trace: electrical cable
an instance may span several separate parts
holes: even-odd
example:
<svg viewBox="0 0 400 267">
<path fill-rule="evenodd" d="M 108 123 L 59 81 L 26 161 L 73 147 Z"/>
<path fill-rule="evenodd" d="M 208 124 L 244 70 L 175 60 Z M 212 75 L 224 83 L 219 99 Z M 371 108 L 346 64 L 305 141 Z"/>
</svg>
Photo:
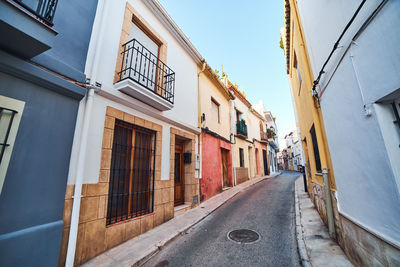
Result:
<svg viewBox="0 0 400 267">
<path fill-rule="evenodd" d="M 363 6 L 365 4 L 366 0 L 363 0 L 360 4 L 356 11 L 342 32 L 338 39 L 335 43 L 332 50 L 329 55 L 327 59 L 323 65 L 320 71 L 316 80 L 314 80 L 312 90 L 314 96 L 314 92 L 317 97 L 315 90 L 316 85 L 319 84 L 320 79 L 323 73 L 325 73 L 324 70 L 324 69 L 330 60 L 335 50 L 337 49 L 340 42 L 344 35 L 347 31 L 353 22 Z"/>
</svg>

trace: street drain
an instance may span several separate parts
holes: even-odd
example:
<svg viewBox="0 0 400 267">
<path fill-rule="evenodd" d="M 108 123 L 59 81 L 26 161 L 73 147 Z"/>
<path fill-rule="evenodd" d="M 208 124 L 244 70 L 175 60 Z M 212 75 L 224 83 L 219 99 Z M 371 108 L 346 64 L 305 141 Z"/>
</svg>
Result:
<svg viewBox="0 0 400 267">
<path fill-rule="evenodd" d="M 228 233 L 228 239 L 240 243 L 252 243 L 257 241 L 258 239 L 259 241 L 260 236 L 258 233 L 252 230 L 246 229 L 237 229 L 239 230 L 234 230 Z"/>
</svg>

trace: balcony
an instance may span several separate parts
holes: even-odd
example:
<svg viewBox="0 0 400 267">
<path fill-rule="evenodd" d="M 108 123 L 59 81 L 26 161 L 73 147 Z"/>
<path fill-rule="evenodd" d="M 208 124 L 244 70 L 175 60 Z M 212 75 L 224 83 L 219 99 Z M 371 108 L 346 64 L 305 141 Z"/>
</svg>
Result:
<svg viewBox="0 0 400 267">
<path fill-rule="evenodd" d="M 236 129 L 237 135 L 241 135 L 245 137 L 247 137 L 247 126 L 244 120 L 239 120 L 241 121 L 237 121 L 236 125 Z"/>
<path fill-rule="evenodd" d="M 135 39 L 133 39 L 123 45 L 121 70 L 118 74 L 118 81 L 115 85 L 116 89 L 137 99 L 161 111 L 169 110 L 173 107 L 174 101 L 175 73 L 155 55 Z"/>
<path fill-rule="evenodd" d="M 51 28 L 53 25 L 53 21 L 57 4 L 57 0 L 28 0 L 24 1 L 20 0 L 2 0 L 0 3 L 0 36 L 6 36 L 6 38 L 0 38 L 0 47 L 5 50 L 22 58 L 29 59 L 46 51 L 52 47 L 57 32 Z"/>
</svg>

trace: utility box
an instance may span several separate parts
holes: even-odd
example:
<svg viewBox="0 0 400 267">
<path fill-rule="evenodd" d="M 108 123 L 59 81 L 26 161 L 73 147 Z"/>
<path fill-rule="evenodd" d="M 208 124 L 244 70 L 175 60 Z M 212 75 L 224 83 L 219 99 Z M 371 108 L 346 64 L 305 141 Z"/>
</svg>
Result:
<svg viewBox="0 0 400 267">
<path fill-rule="evenodd" d="M 184 160 L 183 158 L 185 164 L 191 163 L 191 159 L 192 153 L 190 152 L 187 152 L 183 153 Z"/>
<path fill-rule="evenodd" d="M 195 154 L 195 170 L 200 170 L 200 156 L 199 154 Z"/>
</svg>

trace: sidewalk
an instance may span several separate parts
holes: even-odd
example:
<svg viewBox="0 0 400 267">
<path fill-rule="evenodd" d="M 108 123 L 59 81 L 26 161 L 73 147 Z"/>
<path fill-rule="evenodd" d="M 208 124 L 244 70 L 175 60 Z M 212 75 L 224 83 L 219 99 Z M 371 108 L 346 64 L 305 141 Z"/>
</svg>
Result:
<svg viewBox="0 0 400 267">
<path fill-rule="evenodd" d="M 197 207 L 190 210 L 158 226 L 139 236 L 117 246 L 103 253 L 82 265 L 87 267 L 92 266 L 139 266 L 142 264 L 166 245 L 180 235 L 184 234 L 190 228 L 202 220 L 227 201 L 245 189 L 265 179 L 277 176 L 278 174 L 261 177 L 247 181 L 221 193 L 202 203 Z"/>
<path fill-rule="evenodd" d="M 295 185 L 296 232 L 299 252 L 303 266 L 322 266 L 326 267 L 333 266 L 353 266 L 337 243 L 329 237 L 328 230 L 319 215 L 307 193 L 304 192 L 303 178 L 301 177 L 296 180 Z"/>
</svg>

